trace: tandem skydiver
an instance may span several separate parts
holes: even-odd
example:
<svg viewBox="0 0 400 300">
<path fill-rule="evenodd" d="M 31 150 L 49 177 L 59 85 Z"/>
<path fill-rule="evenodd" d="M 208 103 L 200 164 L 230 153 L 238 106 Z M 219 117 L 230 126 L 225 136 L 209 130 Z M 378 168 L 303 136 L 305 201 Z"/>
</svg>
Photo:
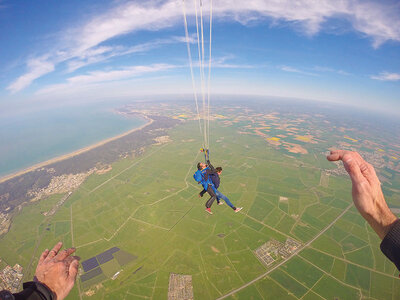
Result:
<svg viewBox="0 0 400 300">
<path fill-rule="evenodd" d="M 225 195 L 221 193 L 218 189 L 220 185 L 220 176 L 222 172 L 222 167 L 216 167 L 215 169 L 215 173 L 209 173 L 209 176 L 215 188 L 214 193 L 215 191 L 216 196 L 217 204 L 222 206 L 223 202 L 220 202 L 220 199 L 223 199 L 235 212 L 239 212 L 242 208 L 243 207 L 236 208 Z M 207 193 L 204 189 L 199 193 L 199 197 L 203 197 L 204 193 Z"/>
<path fill-rule="evenodd" d="M 216 190 L 210 178 L 209 174 L 215 172 L 215 170 L 208 160 L 206 164 L 200 162 L 196 165 L 198 170 L 194 173 L 193 178 L 199 183 L 197 184 L 202 184 L 203 188 L 210 196 L 209 200 L 207 201 L 205 205 L 206 207 L 206 211 L 210 214 L 212 214 L 210 207 L 211 207 L 214 201 L 217 197 L 216 198 L 215 190 Z"/>
<path fill-rule="evenodd" d="M 209 160 L 207 160 L 207 165 L 200 162 L 196 165 L 198 169 L 193 176 L 196 181 L 200 184 L 201 183 L 203 187 L 203 191 L 198 195 L 202 196 L 206 192 L 211 196 L 206 203 L 206 211 L 212 215 L 211 209 L 210 209 L 215 199 L 217 199 L 218 204 L 220 204 L 219 200 L 222 199 L 236 212 L 240 211 L 243 208 L 236 208 L 229 200 L 226 196 L 219 192 L 217 188 L 219 187 L 220 180 L 219 176 L 223 170 L 219 166 L 217 170 L 212 166 Z"/>
</svg>

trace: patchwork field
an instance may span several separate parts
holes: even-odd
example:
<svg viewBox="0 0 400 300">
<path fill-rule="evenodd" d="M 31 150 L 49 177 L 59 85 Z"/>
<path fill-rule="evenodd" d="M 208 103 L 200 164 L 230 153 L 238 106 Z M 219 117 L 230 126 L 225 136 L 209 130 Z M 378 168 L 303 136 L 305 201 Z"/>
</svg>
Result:
<svg viewBox="0 0 400 300">
<path fill-rule="evenodd" d="M 60 240 L 67 246 L 77 247 L 77 253 L 84 261 L 114 247 L 122 250 L 113 254 L 113 258 L 101 264 L 103 270 L 86 280 L 79 279 L 68 299 L 167 299 L 170 273 L 192 275 L 194 299 L 358 299 L 396 299 L 400 294 L 400 283 L 396 269 L 379 250 L 379 240 L 352 206 L 349 180 L 345 177 L 326 174 L 325 170 L 334 167 L 325 161 L 322 153 L 288 155 L 273 147 L 264 139 L 257 135 L 238 134 L 237 125 L 226 125 L 226 120 L 212 121 L 210 156 L 214 166 L 222 166 L 221 190 L 235 206 L 244 207 L 240 213 L 235 213 L 226 205 L 212 206 L 213 216 L 204 211 L 205 196 L 199 199 L 198 194 L 201 189 L 192 178 L 196 163 L 202 160 L 196 122 L 188 121 L 176 127 L 169 132 L 171 142 L 150 147 L 139 157 L 122 159 L 112 165 L 112 169 L 103 174 L 93 174 L 77 189 L 54 215 L 46 217 L 40 213 L 50 210 L 64 195 L 57 195 L 26 206 L 15 216 L 10 231 L 0 239 L 0 255 L 9 264 L 19 263 L 24 267 L 25 281 L 33 276 L 39 254 Z M 285 258 L 279 254 L 271 256 L 275 261 L 268 266 L 257 259 L 254 251 L 266 242 L 273 240 L 284 244 L 289 238 L 301 243 L 301 247 Z M 399 200 L 388 194 L 388 201 L 400 207 Z M 299 140 L 312 141 L 310 136 Z"/>
</svg>

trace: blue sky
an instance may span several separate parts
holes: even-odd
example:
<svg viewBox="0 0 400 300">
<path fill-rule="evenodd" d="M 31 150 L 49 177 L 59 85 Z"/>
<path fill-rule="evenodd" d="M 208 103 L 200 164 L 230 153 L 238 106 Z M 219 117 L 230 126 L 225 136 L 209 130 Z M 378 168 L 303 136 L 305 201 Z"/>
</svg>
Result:
<svg viewBox="0 0 400 300">
<path fill-rule="evenodd" d="M 368 1 L 346 0 L 337 1 L 287 0 L 262 1 L 214 0 L 213 4 L 211 94 L 244 94 L 302 98 L 338 102 L 393 112 L 400 111 L 400 1 Z M 193 92 L 190 74 L 183 19 L 182 0 L 158 1 L 22 1 L 0 0 L 0 27 L 2 31 L 0 53 L 0 108 L 23 106 L 39 107 L 47 104 L 102 99 L 119 99 L 156 94 L 189 94 Z M 200 86 L 194 0 L 185 0 L 188 19 L 189 42 L 193 59 L 196 89 Z M 210 0 L 203 0 L 205 47 L 205 62 L 208 63 L 209 12 Z"/>
</svg>

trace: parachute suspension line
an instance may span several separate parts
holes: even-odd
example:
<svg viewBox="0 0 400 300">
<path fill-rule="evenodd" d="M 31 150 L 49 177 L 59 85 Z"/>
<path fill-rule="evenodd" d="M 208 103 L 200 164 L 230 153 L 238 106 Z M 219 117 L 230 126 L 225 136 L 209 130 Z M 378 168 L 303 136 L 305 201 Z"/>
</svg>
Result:
<svg viewBox="0 0 400 300">
<path fill-rule="evenodd" d="M 200 16 L 201 36 L 201 71 L 202 81 L 201 79 L 202 89 L 203 108 L 204 118 L 204 127 L 205 131 L 204 133 L 204 137 L 206 148 L 207 149 L 209 149 L 207 132 L 208 134 L 207 121 L 207 117 L 206 119 L 207 114 L 206 110 L 208 110 L 208 108 L 206 105 L 206 93 L 205 82 L 204 63 L 205 53 L 204 49 L 204 45 L 203 14 L 203 0 L 200 0 Z"/>
<path fill-rule="evenodd" d="M 197 2 L 198 1 L 194 0 L 195 9 L 196 25 L 197 40 L 198 48 L 199 69 L 200 77 L 200 81 L 201 93 L 202 97 L 203 109 L 202 113 L 204 122 L 203 129 L 204 138 L 203 143 L 204 149 L 208 149 L 207 144 L 207 133 L 205 113 L 206 112 L 205 101 L 204 75 L 204 64 L 203 66 L 204 51 L 200 50 L 205 48 L 200 46 L 200 36 L 203 36 L 202 31 L 200 35 L 199 30 L 199 22 L 198 17 Z M 202 23 L 202 0 L 200 0 L 201 25 L 201 32 L 203 28 Z M 202 44 L 204 42 L 203 38 L 202 40 Z"/>
<path fill-rule="evenodd" d="M 210 26 L 209 37 L 209 57 L 208 76 L 208 81 L 207 86 L 208 92 L 207 90 L 208 106 L 208 112 L 207 117 L 208 121 L 207 130 L 208 130 L 207 135 L 207 139 L 208 137 L 207 144 L 209 148 L 210 146 L 209 142 L 210 132 L 210 125 L 209 127 L 210 121 L 210 93 L 211 73 L 211 65 L 212 57 L 211 53 L 212 45 L 212 9 L 213 5 L 212 0 L 210 0 L 210 17 L 209 22 Z"/>
<path fill-rule="evenodd" d="M 209 158 L 209 141 L 210 109 L 210 98 L 211 66 L 212 58 L 211 60 L 212 18 L 212 0 L 210 0 L 210 34 L 209 51 L 208 74 L 208 79 L 206 84 L 205 71 L 205 59 L 204 36 L 203 11 L 203 0 L 199 0 L 199 9 L 198 7 L 197 0 L 194 0 L 197 41 L 199 67 L 200 77 L 200 86 L 202 102 L 202 112 L 200 115 L 198 100 L 198 94 L 196 89 L 194 72 L 193 71 L 193 62 L 190 48 L 189 35 L 186 12 L 185 0 L 183 0 L 183 10 L 185 30 L 186 41 L 191 73 L 194 96 L 196 104 L 196 108 L 199 124 L 200 133 L 203 137 L 203 147 L 200 151 L 204 152 L 206 162 Z M 203 127 L 201 120 L 201 115 L 203 119 Z M 200 14 L 198 11 L 200 8 Z"/>
<path fill-rule="evenodd" d="M 192 60 L 190 47 L 188 30 L 186 13 L 185 4 L 185 0 L 183 0 L 183 13 L 184 17 L 185 33 L 187 49 L 189 60 L 192 84 L 194 96 L 196 106 L 197 118 L 198 118 L 199 128 L 201 136 L 203 135 L 201 124 L 200 115 L 198 105 L 197 93 L 195 83 L 193 69 L 193 64 Z"/>
</svg>

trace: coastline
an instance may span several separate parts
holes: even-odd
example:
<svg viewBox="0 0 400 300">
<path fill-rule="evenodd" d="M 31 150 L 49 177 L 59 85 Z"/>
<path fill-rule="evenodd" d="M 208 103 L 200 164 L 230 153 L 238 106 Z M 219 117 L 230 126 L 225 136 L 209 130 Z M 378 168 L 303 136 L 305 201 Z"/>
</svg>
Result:
<svg viewBox="0 0 400 300">
<path fill-rule="evenodd" d="M 133 132 L 141 130 L 150 125 L 154 122 L 154 120 L 145 115 L 141 115 L 142 119 L 143 118 L 149 121 L 148 122 L 139 127 L 135 128 L 123 133 L 118 135 L 101 141 L 86 147 L 77 150 L 66 154 L 62 155 L 56 157 L 36 164 L 19 171 L 0 177 L 0 184 L 11 179 L 43 167 L 56 162 L 62 161 L 69 158 L 76 156 L 93 149 L 123 137 L 132 133 Z"/>
</svg>

